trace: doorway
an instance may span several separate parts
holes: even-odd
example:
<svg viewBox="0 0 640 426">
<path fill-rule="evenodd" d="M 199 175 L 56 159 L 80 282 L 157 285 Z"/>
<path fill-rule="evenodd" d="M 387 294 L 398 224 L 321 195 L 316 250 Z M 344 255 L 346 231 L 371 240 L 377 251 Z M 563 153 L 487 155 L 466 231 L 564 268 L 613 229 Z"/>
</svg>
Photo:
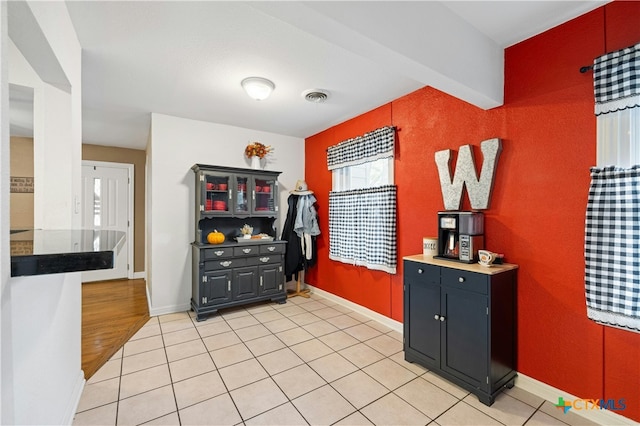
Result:
<svg viewBox="0 0 640 426">
<path fill-rule="evenodd" d="M 126 232 L 126 240 L 115 260 L 114 268 L 82 273 L 82 282 L 87 282 L 129 278 L 133 278 L 133 179 L 134 168 L 132 164 L 91 161 L 82 161 L 82 228 L 92 230 L 112 230 Z"/>
</svg>

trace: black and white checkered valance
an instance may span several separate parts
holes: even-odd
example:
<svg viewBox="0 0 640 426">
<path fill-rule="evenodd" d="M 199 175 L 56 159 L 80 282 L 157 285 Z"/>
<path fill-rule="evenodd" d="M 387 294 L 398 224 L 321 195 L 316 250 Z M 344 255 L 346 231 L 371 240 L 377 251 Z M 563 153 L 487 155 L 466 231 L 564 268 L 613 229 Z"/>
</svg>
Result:
<svg viewBox="0 0 640 426">
<path fill-rule="evenodd" d="M 630 47 L 606 54 L 594 60 L 593 70 L 594 74 L 595 114 L 599 115 L 635 107 L 640 107 L 640 43 Z"/>
<path fill-rule="evenodd" d="M 640 332 L 640 165 L 627 169 L 610 166 L 603 168 L 591 168 L 591 181 L 586 214 L 585 235 L 585 276 L 587 315 L 591 319 L 600 323 L 633 331 Z"/>
<path fill-rule="evenodd" d="M 395 274 L 397 262 L 396 245 L 396 185 L 386 185 L 380 187 L 348 191 L 330 191 L 329 196 L 329 255 L 330 259 L 350 264 L 364 266 L 370 269 L 380 270 Z"/>
<path fill-rule="evenodd" d="M 394 156 L 395 137 L 395 128 L 387 126 L 354 138 L 346 140 L 328 148 L 327 153 L 327 162 L 329 170 L 354 165 L 361 164 L 381 158 L 388 158 Z"/>
</svg>

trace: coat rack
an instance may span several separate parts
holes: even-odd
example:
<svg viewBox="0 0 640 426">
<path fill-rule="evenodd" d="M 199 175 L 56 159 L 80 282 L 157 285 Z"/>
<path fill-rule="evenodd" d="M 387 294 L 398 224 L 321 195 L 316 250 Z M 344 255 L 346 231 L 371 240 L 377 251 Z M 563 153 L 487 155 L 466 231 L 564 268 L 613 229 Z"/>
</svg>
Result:
<svg viewBox="0 0 640 426">
<path fill-rule="evenodd" d="M 288 290 L 287 297 L 301 296 L 306 298 L 310 297 L 310 289 L 306 288 L 302 289 L 303 282 L 302 273 L 306 271 L 308 264 L 306 259 L 311 259 L 312 247 L 315 244 L 313 238 L 320 233 L 317 222 L 317 218 L 313 202 L 315 202 L 315 197 L 313 200 L 301 199 L 303 207 L 299 217 L 296 209 L 299 197 L 312 195 L 313 191 L 309 190 L 307 183 L 303 180 L 298 180 L 289 198 L 289 207 L 283 231 L 283 239 L 289 241 L 287 248 L 288 252 L 294 253 L 302 251 L 303 259 L 297 261 L 294 268 L 287 269 L 288 262 L 285 259 L 285 273 L 295 272 L 297 277 L 295 290 Z M 294 233 L 294 225 L 297 216 L 301 223 Z M 299 240 L 303 240 L 301 244 L 297 244 Z M 311 203 L 306 206 L 306 202 Z"/>
<path fill-rule="evenodd" d="M 303 270 L 298 273 L 298 278 L 296 282 L 296 289 L 294 290 L 289 290 L 287 297 L 288 298 L 298 296 L 300 296 L 308 298 L 310 297 L 310 289 L 307 288 L 301 289 L 301 283 L 303 274 Z"/>
</svg>

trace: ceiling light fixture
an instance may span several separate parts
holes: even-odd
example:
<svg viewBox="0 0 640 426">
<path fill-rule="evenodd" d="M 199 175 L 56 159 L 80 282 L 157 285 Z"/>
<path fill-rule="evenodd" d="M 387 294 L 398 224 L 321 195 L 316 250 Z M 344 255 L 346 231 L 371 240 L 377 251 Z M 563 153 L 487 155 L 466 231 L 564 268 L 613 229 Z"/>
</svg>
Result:
<svg viewBox="0 0 640 426">
<path fill-rule="evenodd" d="M 252 98 L 256 100 L 263 100 L 267 99 L 275 88 L 275 86 L 273 82 L 265 78 L 259 77 L 249 77 L 242 80 L 241 84 L 246 93 Z"/>
<path fill-rule="evenodd" d="M 313 103 L 324 103 L 328 99 L 330 94 L 327 90 L 321 89 L 312 89 L 306 91 L 302 93 L 302 97 L 306 100 Z"/>
</svg>

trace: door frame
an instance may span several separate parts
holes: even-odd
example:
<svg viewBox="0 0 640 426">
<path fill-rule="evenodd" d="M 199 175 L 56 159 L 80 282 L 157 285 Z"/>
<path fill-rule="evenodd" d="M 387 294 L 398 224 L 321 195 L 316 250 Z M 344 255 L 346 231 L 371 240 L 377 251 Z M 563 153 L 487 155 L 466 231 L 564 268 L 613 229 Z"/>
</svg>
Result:
<svg viewBox="0 0 640 426">
<path fill-rule="evenodd" d="M 86 160 L 82 160 L 82 166 L 87 166 L 108 167 L 122 169 L 126 169 L 128 173 L 127 194 L 127 199 L 128 209 L 127 214 L 128 226 L 126 232 L 126 242 L 128 250 L 127 257 L 127 262 L 128 266 L 127 271 L 127 279 L 134 279 L 134 243 L 133 239 L 134 231 L 134 165 L 129 163 L 124 163 Z M 84 199 L 81 205 L 84 206 Z"/>
</svg>

